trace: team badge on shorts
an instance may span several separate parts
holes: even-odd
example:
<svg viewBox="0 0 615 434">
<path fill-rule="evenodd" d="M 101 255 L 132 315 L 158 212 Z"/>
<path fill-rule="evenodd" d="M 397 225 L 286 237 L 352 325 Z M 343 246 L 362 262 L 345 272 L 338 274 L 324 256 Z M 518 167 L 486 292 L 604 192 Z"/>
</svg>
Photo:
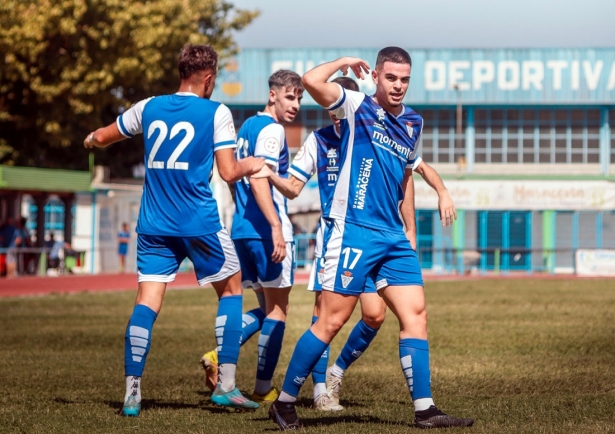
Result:
<svg viewBox="0 0 615 434">
<path fill-rule="evenodd" d="M 323 283 L 325 271 L 324 268 L 321 268 L 317 273 L 317 278 L 319 285 L 322 285 Z"/>
<path fill-rule="evenodd" d="M 353 279 L 352 272 L 348 271 L 344 271 L 342 275 L 341 273 L 342 285 L 344 289 L 347 288 Z"/>
</svg>

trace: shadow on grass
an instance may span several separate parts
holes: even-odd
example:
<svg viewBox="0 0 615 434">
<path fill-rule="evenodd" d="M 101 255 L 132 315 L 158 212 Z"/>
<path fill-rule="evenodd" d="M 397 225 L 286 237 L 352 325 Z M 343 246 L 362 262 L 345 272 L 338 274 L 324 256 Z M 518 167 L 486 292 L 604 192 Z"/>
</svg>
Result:
<svg viewBox="0 0 615 434">
<path fill-rule="evenodd" d="M 400 422 L 395 422 L 377 417 L 371 416 L 365 416 L 341 415 L 337 416 L 324 416 L 304 417 L 300 417 L 300 421 L 303 427 L 306 428 L 320 426 L 327 426 L 340 424 L 353 423 L 365 424 L 388 425 L 407 426 L 407 424 Z M 279 431 L 279 429 L 275 423 L 268 417 L 260 417 L 251 419 L 254 421 L 259 422 L 271 421 L 271 428 L 265 428 L 264 431 Z M 322 414 L 320 411 L 318 414 Z"/>
<path fill-rule="evenodd" d="M 169 409 L 173 410 L 190 409 L 201 409 L 213 413 L 222 413 L 229 412 L 230 409 L 218 407 L 208 401 L 197 404 L 192 404 L 177 402 L 169 402 L 153 399 L 143 399 L 141 402 L 141 406 L 142 410 L 155 409 Z M 119 401 L 105 401 L 104 403 L 115 410 L 119 413 L 123 406 L 123 402 Z M 56 401 L 60 402 L 57 398 Z"/>
</svg>

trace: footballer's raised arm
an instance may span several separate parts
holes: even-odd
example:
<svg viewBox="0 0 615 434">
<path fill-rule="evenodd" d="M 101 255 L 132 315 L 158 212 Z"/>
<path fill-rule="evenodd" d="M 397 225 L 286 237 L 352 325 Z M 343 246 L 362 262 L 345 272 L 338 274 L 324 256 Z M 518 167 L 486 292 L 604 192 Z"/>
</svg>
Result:
<svg viewBox="0 0 615 434">
<path fill-rule="evenodd" d="M 331 62 L 325 63 L 314 68 L 304 74 L 302 78 L 302 82 L 305 88 L 317 103 L 323 107 L 328 108 L 335 104 L 340 99 L 340 87 L 334 83 L 328 82 L 329 78 L 339 70 L 346 76 L 350 68 L 357 78 L 363 79 L 370 69 L 369 63 L 359 58 L 349 57 L 343 57 Z"/>
</svg>

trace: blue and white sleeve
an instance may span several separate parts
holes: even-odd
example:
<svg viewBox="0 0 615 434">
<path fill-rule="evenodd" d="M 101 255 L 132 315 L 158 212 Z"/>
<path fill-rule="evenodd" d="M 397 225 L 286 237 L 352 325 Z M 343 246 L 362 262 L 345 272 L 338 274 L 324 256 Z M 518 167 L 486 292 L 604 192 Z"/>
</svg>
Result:
<svg viewBox="0 0 615 434">
<path fill-rule="evenodd" d="M 414 148 L 407 162 L 406 169 L 416 170 L 416 169 L 422 160 L 420 156 L 418 156 L 418 150 L 423 127 L 423 122 L 421 119 L 420 126 L 413 125 L 414 137 L 415 137 Z"/>
<path fill-rule="evenodd" d="M 423 161 L 421 157 L 417 155 L 414 161 L 414 162 L 411 167 L 413 171 L 416 171 L 417 169 Z M 407 167 L 408 169 L 408 166 Z"/>
<path fill-rule="evenodd" d="M 117 126 L 120 133 L 127 138 L 131 138 L 136 135 L 142 133 L 142 114 L 146 105 L 152 98 L 139 101 L 119 116 L 116 121 Z"/>
<path fill-rule="evenodd" d="M 237 147 L 236 140 L 236 134 L 232 114 L 229 108 L 223 104 L 220 104 L 214 115 L 214 134 L 213 132 L 214 150 L 217 151 L 223 149 L 232 149 Z"/>
<path fill-rule="evenodd" d="M 317 172 L 317 142 L 314 133 L 310 133 L 306 140 L 295 156 L 289 170 L 289 173 L 298 179 L 305 183 L 307 183 L 312 176 Z"/>
<path fill-rule="evenodd" d="M 346 89 L 336 83 L 340 90 L 340 95 L 337 101 L 326 109 L 330 111 L 339 119 L 348 119 L 358 108 L 363 101 L 366 95 L 361 92 L 357 92 Z"/>
<path fill-rule="evenodd" d="M 283 126 L 273 122 L 262 129 L 259 134 L 254 149 L 254 157 L 261 157 L 265 158 L 267 164 L 277 169 L 280 153 L 285 142 L 285 132 Z"/>
</svg>

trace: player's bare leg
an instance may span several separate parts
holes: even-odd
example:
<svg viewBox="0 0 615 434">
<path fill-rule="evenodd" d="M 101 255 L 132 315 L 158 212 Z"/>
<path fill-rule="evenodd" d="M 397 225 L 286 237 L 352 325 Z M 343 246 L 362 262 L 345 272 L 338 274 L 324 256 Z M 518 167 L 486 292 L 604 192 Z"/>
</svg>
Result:
<svg viewBox="0 0 615 434">
<path fill-rule="evenodd" d="M 333 403 L 338 404 L 342 385 L 342 381 L 345 371 L 365 352 L 376 335 L 385 318 L 386 312 L 386 305 L 383 299 L 375 292 L 364 292 L 359 297 L 361 304 L 362 318 L 353 329 L 339 356 L 336 361 L 327 372 L 327 392 Z"/>
</svg>

